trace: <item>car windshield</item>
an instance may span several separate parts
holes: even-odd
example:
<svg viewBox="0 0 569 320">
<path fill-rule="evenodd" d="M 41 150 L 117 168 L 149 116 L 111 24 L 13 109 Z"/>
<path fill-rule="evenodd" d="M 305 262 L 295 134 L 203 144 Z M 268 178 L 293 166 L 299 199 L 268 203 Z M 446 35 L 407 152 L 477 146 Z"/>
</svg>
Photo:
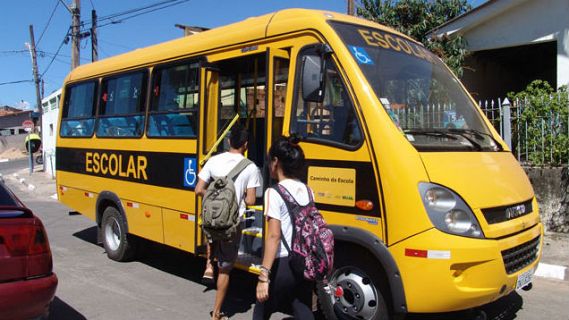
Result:
<svg viewBox="0 0 569 320">
<path fill-rule="evenodd" d="M 370 84 L 391 119 L 404 134 L 407 139 L 420 151 L 501 151 L 500 144 L 495 141 L 476 108 L 457 80 L 449 71 L 439 58 L 423 47 L 410 40 L 382 30 L 332 21 L 332 26 L 340 36 Z"/>
</svg>

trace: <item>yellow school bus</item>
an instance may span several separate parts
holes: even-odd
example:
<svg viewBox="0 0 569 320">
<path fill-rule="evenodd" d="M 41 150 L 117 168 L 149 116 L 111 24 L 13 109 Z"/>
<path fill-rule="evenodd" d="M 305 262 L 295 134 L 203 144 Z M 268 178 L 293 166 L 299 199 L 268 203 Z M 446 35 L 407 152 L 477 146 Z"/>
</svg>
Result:
<svg viewBox="0 0 569 320">
<path fill-rule="evenodd" d="M 200 200 L 194 193 L 196 176 L 209 153 L 224 151 L 223 135 L 235 118 L 249 129 L 251 137 L 247 156 L 262 170 L 264 189 L 272 184 L 266 172 L 266 153 L 275 137 L 297 133 L 306 156 L 306 182 L 314 191 L 316 203 L 334 232 L 336 241 L 335 270 L 328 282 L 317 285 L 322 308 L 328 318 L 387 319 L 411 312 L 430 313 L 470 309 L 489 303 L 518 289 L 528 288 L 541 253 L 543 230 L 534 193 L 525 173 L 459 81 L 437 57 L 411 38 L 378 24 L 337 13 L 292 8 L 134 51 L 76 68 L 65 79 L 57 147 L 57 192 L 61 202 L 95 221 L 109 258 L 120 261 L 134 258 L 140 237 L 203 256 L 204 237 L 199 226 Z M 263 225 L 262 212 L 249 212 L 237 266 L 255 274 L 262 253 Z"/>
</svg>

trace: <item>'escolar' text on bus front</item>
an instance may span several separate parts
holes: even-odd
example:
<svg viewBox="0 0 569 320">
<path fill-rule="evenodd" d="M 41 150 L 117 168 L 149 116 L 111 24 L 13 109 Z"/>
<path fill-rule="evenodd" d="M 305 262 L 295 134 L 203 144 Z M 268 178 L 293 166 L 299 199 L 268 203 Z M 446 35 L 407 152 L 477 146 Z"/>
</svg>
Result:
<svg viewBox="0 0 569 320">
<path fill-rule="evenodd" d="M 137 179 L 148 180 L 146 170 L 148 162 L 146 156 L 134 155 L 124 156 L 120 154 L 92 152 L 86 152 L 85 161 L 85 168 L 86 172 L 98 174 L 116 176 Z"/>
</svg>

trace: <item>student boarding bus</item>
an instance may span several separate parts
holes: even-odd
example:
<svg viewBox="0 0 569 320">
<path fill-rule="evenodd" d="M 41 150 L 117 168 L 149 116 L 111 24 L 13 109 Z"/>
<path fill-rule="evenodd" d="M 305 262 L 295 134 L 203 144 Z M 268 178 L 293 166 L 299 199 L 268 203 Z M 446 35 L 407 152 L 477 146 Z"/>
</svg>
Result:
<svg viewBox="0 0 569 320">
<path fill-rule="evenodd" d="M 251 137 L 247 156 L 262 170 L 265 189 L 273 183 L 268 176 L 266 154 L 273 140 L 282 135 L 299 134 L 307 160 L 306 181 L 314 191 L 316 203 L 336 236 L 335 270 L 327 283 L 317 285 L 322 308 L 328 318 L 387 319 L 411 312 L 434 313 L 469 309 L 486 304 L 519 289 L 528 287 L 541 254 L 543 229 L 531 184 L 515 158 L 456 77 L 439 59 L 416 41 L 382 25 L 338 13 L 295 9 L 285 10 L 134 51 L 76 68 L 65 79 L 57 145 L 57 183 L 59 200 L 94 221 L 109 258 L 120 261 L 132 259 L 142 238 L 203 256 L 205 239 L 199 224 L 201 201 L 194 192 L 197 175 L 209 154 L 224 151 L 223 134 L 237 121 L 248 127 Z M 237 266 L 256 274 L 261 260 L 263 231 L 262 207 L 248 215 Z"/>
</svg>

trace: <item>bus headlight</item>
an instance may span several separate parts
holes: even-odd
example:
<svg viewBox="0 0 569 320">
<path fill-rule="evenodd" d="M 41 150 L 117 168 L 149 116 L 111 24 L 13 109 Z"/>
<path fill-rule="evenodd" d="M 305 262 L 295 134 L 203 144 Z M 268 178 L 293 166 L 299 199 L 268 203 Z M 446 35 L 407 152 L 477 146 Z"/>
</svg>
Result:
<svg viewBox="0 0 569 320">
<path fill-rule="evenodd" d="M 436 228 L 444 232 L 467 237 L 484 238 L 484 235 L 474 214 L 467 204 L 462 199 L 462 198 L 452 191 L 442 186 L 430 183 L 419 183 L 419 191 L 426 210 L 431 221 Z"/>
</svg>

